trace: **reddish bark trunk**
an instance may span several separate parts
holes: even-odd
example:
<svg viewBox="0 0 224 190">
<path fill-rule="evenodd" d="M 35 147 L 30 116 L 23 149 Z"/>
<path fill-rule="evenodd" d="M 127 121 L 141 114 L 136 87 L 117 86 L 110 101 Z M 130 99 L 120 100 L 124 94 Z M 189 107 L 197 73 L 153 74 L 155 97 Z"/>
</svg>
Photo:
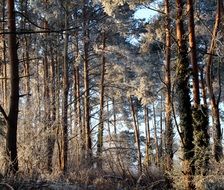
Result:
<svg viewBox="0 0 224 190">
<path fill-rule="evenodd" d="M 16 39 L 16 30 L 15 17 L 14 4 L 14 0 L 9 0 L 7 1 L 8 13 L 8 29 L 10 33 L 9 35 L 8 42 L 9 53 L 10 75 L 10 82 L 11 86 L 10 93 L 9 111 L 7 125 L 6 143 L 7 155 L 8 153 L 10 163 L 9 164 L 9 171 L 15 173 L 18 171 L 17 145 L 17 123 L 18 119 L 19 103 L 19 64 L 17 52 L 18 47 Z"/>
</svg>

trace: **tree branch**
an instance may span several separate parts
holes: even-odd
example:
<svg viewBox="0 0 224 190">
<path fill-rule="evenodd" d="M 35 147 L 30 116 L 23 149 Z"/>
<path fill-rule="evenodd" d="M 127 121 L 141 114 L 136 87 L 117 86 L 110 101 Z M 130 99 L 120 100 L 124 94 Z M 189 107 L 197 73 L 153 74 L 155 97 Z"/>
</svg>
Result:
<svg viewBox="0 0 224 190">
<path fill-rule="evenodd" d="M 19 31 L 13 32 L 7 32 L 9 31 L 4 32 L 0 32 L 0 35 L 5 34 L 5 35 L 10 34 L 22 35 L 27 34 L 31 34 L 46 33 L 63 33 L 64 31 L 68 31 L 77 30 L 77 27 L 72 27 L 74 28 L 69 28 L 65 30 L 66 29 L 52 30 L 26 30 L 24 29 Z"/>
<path fill-rule="evenodd" d="M 2 114 L 6 122 L 8 121 L 8 117 L 5 111 L 1 105 L 0 106 L 0 111 Z"/>
</svg>

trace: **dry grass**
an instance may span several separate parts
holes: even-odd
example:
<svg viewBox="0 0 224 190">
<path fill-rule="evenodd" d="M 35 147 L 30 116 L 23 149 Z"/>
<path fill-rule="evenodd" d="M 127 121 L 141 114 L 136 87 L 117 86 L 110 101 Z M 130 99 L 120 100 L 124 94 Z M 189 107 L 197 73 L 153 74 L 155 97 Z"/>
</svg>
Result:
<svg viewBox="0 0 224 190">
<path fill-rule="evenodd" d="M 218 164 L 215 160 L 211 159 L 208 171 L 208 174 L 205 176 L 200 175 L 196 176 L 194 176 L 194 182 L 193 180 L 196 189 L 199 190 L 223 190 L 224 188 L 224 160 L 223 160 L 219 163 Z M 173 186 L 174 189 L 180 190 L 184 190 L 184 176 L 182 172 L 182 168 L 181 165 L 175 165 L 174 170 L 168 175 L 172 177 L 174 183 Z"/>
<path fill-rule="evenodd" d="M 83 170 L 77 169 L 65 176 L 60 172 L 55 172 L 51 174 L 40 174 L 38 171 L 35 176 L 33 171 L 33 176 L 22 172 L 20 172 L 16 175 L 1 179 L 1 184 L 8 184 L 15 189 L 22 190 L 26 190 L 30 189 L 34 190 L 38 189 L 39 190 L 73 190 L 91 190 L 147 190 L 154 189 L 159 190 L 168 189 L 165 179 L 160 171 L 156 169 L 151 169 L 145 170 L 141 177 L 137 175 L 132 175 L 128 173 L 124 176 L 120 176 L 108 171 L 98 170 L 93 168 L 89 169 L 81 169 Z"/>
</svg>

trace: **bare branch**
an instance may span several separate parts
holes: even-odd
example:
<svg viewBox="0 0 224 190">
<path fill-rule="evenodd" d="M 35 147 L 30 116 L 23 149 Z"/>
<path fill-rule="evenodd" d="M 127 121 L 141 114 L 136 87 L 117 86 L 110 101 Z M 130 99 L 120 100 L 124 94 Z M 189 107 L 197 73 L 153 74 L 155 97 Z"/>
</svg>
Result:
<svg viewBox="0 0 224 190">
<path fill-rule="evenodd" d="M 7 122 L 8 121 L 8 117 L 5 111 L 1 105 L 0 106 L 0 112 L 1 112 L 3 116 L 5 121 Z"/>
<path fill-rule="evenodd" d="M 5 187 L 10 190 L 14 190 L 14 188 L 10 185 L 7 183 L 0 183 L 0 186 L 3 187 L 4 190 L 4 186 Z"/>
</svg>

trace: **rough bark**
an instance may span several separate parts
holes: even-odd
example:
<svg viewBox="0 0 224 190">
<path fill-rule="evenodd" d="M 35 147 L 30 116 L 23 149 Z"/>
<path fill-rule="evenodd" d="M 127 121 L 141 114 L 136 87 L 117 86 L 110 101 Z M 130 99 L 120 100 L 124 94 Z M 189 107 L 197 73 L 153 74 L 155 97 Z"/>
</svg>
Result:
<svg viewBox="0 0 224 190">
<path fill-rule="evenodd" d="M 44 79 L 44 121 L 45 129 L 47 133 L 47 151 L 46 149 L 47 155 L 47 169 L 51 174 L 52 170 L 52 159 L 53 155 L 52 142 L 52 137 L 51 120 L 51 106 L 48 105 L 51 105 L 50 88 L 51 81 L 50 80 L 50 71 L 49 73 L 50 68 L 50 64 L 53 64 L 49 61 L 48 54 L 48 48 L 46 45 L 45 49 L 45 53 L 43 61 Z M 48 28 L 48 22 L 49 21 L 45 20 L 44 25 L 45 28 Z M 46 39 L 48 35 L 49 34 L 45 34 Z M 46 2 L 47 4 L 47 1 Z"/>
<path fill-rule="evenodd" d="M 60 104 L 60 88 L 61 84 L 60 75 L 60 60 L 56 53 L 56 84 L 57 88 L 55 89 L 56 91 L 56 122 L 57 120 L 56 127 L 56 140 L 58 152 L 58 163 L 60 170 L 63 170 L 62 163 L 62 152 L 61 133 L 61 121 Z"/>
<path fill-rule="evenodd" d="M 8 87 L 7 76 L 8 78 L 7 73 L 7 69 L 6 58 L 7 50 L 6 43 L 7 39 L 5 34 L 3 34 L 2 37 L 3 45 L 2 43 L 3 47 L 2 59 L 1 68 L 2 75 L 4 79 L 4 80 L 0 81 L 2 82 L 3 96 L 3 105 L 6 110 L 7 110 L 8 102 L 8 90 L 7 85 Z M 4 0 L 2 2 L 2 17 L 3 21 L 5 21 L 6 11 L 5 7 L 6 1 Z M 4 33 L 5 31 L 5 26 L 6 26 L 5 22 L 2 22 L 2 29 Z"/>
<path fill-rule="evenodd" d="M 76 66 L 75 72 L 76 74 L 75 73 L 76 83 L 75 81 L 76 85 L 76 96 L 75 94 L 76 100 L 76 119 L 77 123 L 76 124 L 79 129 L 80 143 L 80 160 L 82 160 L 83 156 L 84 145 L 85 143 L 84 144 L 85 135 L 82 123 L 81 108 L 81 104 L 80 87 L 80 79 L 79 74 L 80 76 L 79 70 L 79 66 Z"/>
<path fill-rule="evenodd" d="M 7 102 L 6 90 L 7 90 L 7 72 L 6 65 L 7 67 L 6 60 L 6 39 L 7 41 L 5 34 L 2 34 L 0 37 L 0 75 L 2 79 L 1 78 L 0 84 L 1 86 L 2 106 L 6 109 L 8 105 Z M 1 29 L 4 33 L 5 31 L 5 25 L 6 27 L 5 21 L 6 17 L 5 19 L 6 14 L 5 5 L 6 1 L 4 0 L 2 2 L 1 8 L 1 12 L 0 15 L 2 19 L 1 25 Z"/>
<path fill-rule="evenodd" d="M 188 28 L 189 34 L 189 39 L 190 53 L 192 69 L 193 81 L 193 91 L 194 107 L 197 108 L 198 108 L 200 104 L 199 87 L 198 71 L 197 56 L 196 44 L 195 33 L 194 15 L 194 9 L 193 0 L 187 0 L 187 9 L 189 20 Z"/>
<path fill-rule="evenodd" d="M 195 154 L 194 158 L 195 162 L 195 170 L 196 174 L 201 175 L 205 175 L 208 165 L 208 148 L 209 144 L 208 125 L 208 119 L 206 107 L 204 107 L 200 106 L 199 82 L 198 72 L 199 74 L 197 59 L 197 54 L 196 43 L 195 34 L 194 13 L 194 5 L 192 0 L 188 0 L 187 3 L 187 11 L 189 15 L 189 22 L 188 26 L 189 34 L 189 40 L 191 61 L 193 78 L 193 102 L 194 104 L 192 113 L 194 130 L 194 134 Z"/>
<path fill-rule="evenodd" d="M 166 34 L 166 39 L 165 58 L 165 83 L 166 87 L 165 96 L 165 140 L 166 160 L 166 170 L 170 171 L 172 169 L 173 161 L 173 133 L 172 118 L 172 114 L 171 85 L 171 70 L 170 66 L 171 62 L 171 40 L 170 21 L 170 4 L 169 0 L 165 0 L 165 9 L 166 19 L 166 23 L 165 27 L 166 31 L 165 36 Z"/>
<path fill-rule="evenodd" d="M 63 173 L 66 174 L 68 169 L 68 93 L 69 89 L 68 72 L 68 33 L 69 32 L 65 31 L 64 52 L 63 59 L 63 94 L 62 113 L 62 121 L 63 139 Z M 66 5 L 65 16 L 64 20 L 65 26 L 65 30 L 68 28 L 68 19 L 67 6 L 67 2 Z"/>
<path fill-rule="evenodd" d="M 51 173 L 51 165 L 50 167 L 51 160 L 49 152 L 50 148 L 51 150 L 50 137 L 50 108 L 49 104 L 50 102 L 49 85 L 49 70 L 48 63 L 49 65 L 48 59 L 46 54 L 45 57 L 43 61 L 44 67 L 44 123 L 45 129 L 48 135 L 47 138 L 47 156 L 47 168 Z"/>
<path fill-rule="evenodd" d="M 55 70 L 55 64 L 53 52 L 52 47 L 51 49 L 51 55 L 50 72 L 50 84 L 49 88 L 50 106 L 50 118 L 49 127 L 48 144 L 48 161 L 47 165 L 49 173 L 50 172 L 52 172 L 53 168 L 53 164 L 52 162 L 54 150 L 55 142 L 56 140 L 54 132 L 55 131 L 56 113 L 56 86 L 55 75 L 56 77 Z"/>
<path fill-rule="evenodd" d="M 29 106 L 30 100 L 30 63 L 29 58 L 30 60 L 29 52 L 28 47 L 29 49 L 29 40 L 26 36 L 25 38 L 25 46 L 26 50 L 25 48 L 26 54 L 25 69 L 24 68 L 25 73 L 24 71 L 24 76 L 26 76 L 26 84 L 25 88 L 26 86 L 27 101 L 27 106 Z"/>
<path fill-rule="evenodd" d="M 78 152 L 79 150 L 78 156 L 78 160 L 79 164 L 83 161 L 84 155 L 84 149 L 85 141 L 84 143 L 85 135 L 85 131 L 82 124 L 81 102 L 80 87 L 80 71 L 78 63 L 76 64 L 78 65 L 74 65 L 74 82 L 75 80 L 74 87 L 75 107 L 75 124 L 79 131 L 79 140 L 78 145 L 79 143 Z M 76 34 L 76 52 L 75 55 L 77 59 L 79 56 L 79 41 L 78 34 Z M 77 18 L 77 15 L 76 16 Z"/>
<path fill-rule="evenodd" d="M 10 33 L 8 39 L 8 46 L 10 74 L 10 83 L 11 87 L 10 92 L 9 106 L 9 110 L 7 124 L 6 144 L 6 148 L 7 154 L 9 157 L 9 166 L 8 171 L 11 172 L 16 173 L 18 170 L 17 144 L 17 123 L 18 119 L 19 103 L 19 62 L 17 52 L 18 47 L 16 39 L 16 33 L 15 35 L 16 29 L 15 19 L 14 0 L 9 0 L 7 1 L 8 13 L 8 29 Z"/>
<path fill-rule="evenodd" d="M 105 71 L 106 73 L 105 66 L 106 60 L 105 55 L 102 56 L 101 73 L 100 90 L 100 112 L 99 119 L 98 136 L 97 148 L 98 166 L 100 168 L 102 168 L 102 155 L 103 139 L 104 121 L 104 94 L 105 88 L 104 84 L 105 76 Z M 105 50 L 106 44 L 106 35 L 104 31 L 103 36 L 103 51 Z"/>
<path fill-rule="evenodd" d="M 88 4 L 89 0 L 83 0 L 83 37 L 84 51 L 84 55 L 83 59 L 84 63 L 84 69 L 83 73 L 84 79 L 84 116 L 85 136 L 85 155 L 87 163 L 88 164 L 90 164 L 92 155 L 92 143 L 91 138 L 90 119 L 90 103 L 89 98 L 90 98 L 89 79 L 89 45 L 90 45 L 89 41 L 89 37 L 88 18 Z"/>
<path fill-rule="evenodd" d="M 187 43 L 185 39 L 186 34 L 184 30 L 183 19 L 183 14 L 184 4 L 182 0 L 176 0 L 176 9 L 177 13 L 176 22 L 176 34 L 178 49 L 178 58 L 176 66 L 176 76 L 177 74 L 176 82 L 176 92 L 178 107 L 180 121 L 181 135 L 182 140 L 183 144 L 183 172 L 185 176 L 185 189 L 193 189 L 194 187 L 192 179 L 194 172 L 194 166 L 193 159 L 194 155 L 193 132 L 192 115 L 190 99 L 190 90 L 188 85 L 189 79 L 189 64 L 187 47 Z"/>
</svg>

